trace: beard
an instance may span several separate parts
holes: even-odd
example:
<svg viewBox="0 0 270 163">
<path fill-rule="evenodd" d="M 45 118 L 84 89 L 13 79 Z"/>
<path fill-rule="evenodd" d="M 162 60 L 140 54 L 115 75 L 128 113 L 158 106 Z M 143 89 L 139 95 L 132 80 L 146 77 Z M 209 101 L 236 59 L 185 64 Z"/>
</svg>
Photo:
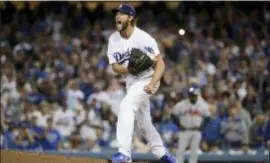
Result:
<svg viewBox="0 0 270 163">
<path fill-rule="evenodd" d="M 123 30 L 127 29 L 128 25 L 128 21 L 122 21 L 124 22 L 120 22 L 122 23 L 120 24 L 116 22 L 116 29 L 119 31 L 125 31 Z"/>
</svg>

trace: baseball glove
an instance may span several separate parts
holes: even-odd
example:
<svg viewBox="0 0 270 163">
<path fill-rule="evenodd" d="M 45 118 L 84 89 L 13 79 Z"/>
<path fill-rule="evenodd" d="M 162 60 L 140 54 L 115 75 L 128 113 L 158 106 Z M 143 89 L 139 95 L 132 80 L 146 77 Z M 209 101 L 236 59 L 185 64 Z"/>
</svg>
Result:
<svg viewBox="0 0 270 163">
<path fill-rule="evenodd" d="M 131 51 L 131 55 L 129 59 L 128 70 L 132 75 L 137 75 L 147 69 L 151 67 L 153 64 L 154 63 L 149 56 L 139 49 L 133 48 Z"/>
</svg>

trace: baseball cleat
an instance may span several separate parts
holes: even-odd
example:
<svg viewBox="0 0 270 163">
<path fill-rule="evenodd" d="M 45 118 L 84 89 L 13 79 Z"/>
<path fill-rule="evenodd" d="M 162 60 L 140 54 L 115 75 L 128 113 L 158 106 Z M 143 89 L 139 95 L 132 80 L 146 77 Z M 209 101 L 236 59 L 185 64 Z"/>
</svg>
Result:
<svg viewBox="0 0 270 163">
<path fill-rule="evenodd" d="M 130 157 L 123 154 L 119 152 L 116 153 L 112 156 L 111 161 L 113 163 L 128 163 L 132 162 L 131 158 Z"/>
<path fill-rule="evenodd" d="M 160 160 L 163 162 L 161 163 L 177 163 L 177 162 L 176 158 L 168 153 L 166 153 L 163 157 L 162 156 Z"/>
</svg>

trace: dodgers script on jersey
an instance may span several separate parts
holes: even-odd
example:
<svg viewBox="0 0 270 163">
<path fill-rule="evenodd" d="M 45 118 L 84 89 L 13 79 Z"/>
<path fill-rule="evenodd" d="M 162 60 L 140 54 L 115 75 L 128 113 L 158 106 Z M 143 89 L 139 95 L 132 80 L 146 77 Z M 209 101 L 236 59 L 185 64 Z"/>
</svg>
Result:
<svg viewBox="0 0 270 163">
<path fill-rule="evenodd" d="M 135 27 L 134 31 L 130 37 L 131 38 L 125 39 L 123 38 L 118 31 L 114 32 L 110 37 L 109 40 L 108 51 L 107 53 L 109 61 L 109 64 L 118 63 L 125 67 L 129 66 L 128 65 L 128 61 L 130 57 L 131 53 L 130 52 L 132 48 L 137 48 L 141 50 L 147 54 L 151 59 L 154 59 L 154 57 L 160 54 L 157 43 L 151 36 L 142 30 L 137 27 Z M 131 75 L 131 74 L 124 76 L 125 82 L 126 80 L 127 85 L 131 85 L 134 82 L 141 79 L 150 77 L 152 76 L 154 72 L 152 68 L 149 69 L 136 76 Z"/>
<path fill-rule="evenodd" d="M 175 105 L 174 109 L 173 110 L 173 114 L 179 117 L 180 119 L 180 123 L 183 127 L 188 128 L 200 127 L 203 121 L 203 118 L 209 116 L 210 114 L 209 112 L 207 103 L 200 97 L 198 97 L 197 103 L 193 104 L 189 101 L 189 99 L 184 100 Z"/>
</svg>

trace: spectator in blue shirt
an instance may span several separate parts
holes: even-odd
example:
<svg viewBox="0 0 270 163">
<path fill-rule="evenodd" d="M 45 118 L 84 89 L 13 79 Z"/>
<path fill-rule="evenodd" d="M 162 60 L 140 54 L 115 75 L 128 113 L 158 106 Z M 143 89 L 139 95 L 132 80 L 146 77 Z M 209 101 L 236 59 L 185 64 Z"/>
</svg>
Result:
<svg viewBox="0 0 270 163">
<path fill-rule="evenodd" d="M 209 109 L 211 115 L 210 120 L 203 130 L 202 135 L 202 139 L 203 139 L 202 143 L 203 147 L 203 150 L 208 151 L 213 151 L 213 152 L 218 150 L 218 145 L 220 137 L 221 127 L 221 119 L 217 116 L 216 111 L 216 107 L 210 104 Z"/>
<path fill-rule="evenodd" d="M 174 136 L 177 135 L 177 134 L 180 130 L 169 118 L 167 115 L 163 120 L 161 124 L 160 125 L 160 129 L 159 129 L 163 139 L 164 139 L 164 141 L 165 145 L 169 148 L 173 147 L 174 143 Z"/>
<path fill-rule="evenodd" d="M 263 147 L 264 132 L 264 128 L 265 124 L 264 116 L 260 115 L 257 115 L 254 122 L 251 126 L 249 130 L 250 144 L 251 148 L 259 148 Z"/>
<path fill-rule="evenodd" d="M 31 91 L 28 95 L 27 93 L 26 100 L 29 101 L 31 103 L 36 104 L 40 104 L 42 101 L 46 99 L 46 97 L 42 94 L 39 92 L 38 92 L 37 88 L 33 86 L 32 90 L 33 88 L 32 93 Z"/>
<path fill-rule="evenodd" d="M 21 122 L 18 127 L 19 127 L 19 132 L 15 139 L 15 144 L 16 144 L 18 149 L 25 150 L 37 150 L 41 149 L 39 144 L 38 141 L 35 140 L 30 130 L 29 129 L 30 126 L 27 126 L 27 124 L 23 122 Z"/>
<path fill-rule="evenodd" d="M 221 120 L 224 120 L 228 118 L 228 112 L 229 104 L 229 100 L 231 95 L 230 92 L 226 91 L 221 94 L 221 98 L 219 100 L 217 104 L 217 113 Z"/>
<path fill-rule="evenodd" d="M 9 123 L 8 126 L 9 124 L 9 128 L 8 130 L 4 132 L 4 138 L 3 142 L 4 140 L 3 144 L 5 145 L 4 148 L 7 149 L 17 149 L 17 144 L 16 146 L 15 140 L 17 136 L 19 133 L 17 126 L 13 123 Z"/>
<path fill-rule="evenodd" d="M 56 150 L 60 148 L 61 135 L 60 134 L 54 127 L 53 129 L 53 125 L 52 118 L 48 118 L 47 122 L 47 126 L 44 130 L 43 134 L 43 138 L 41 142 L 42 146 L 43 149 L 46 150 Z"/>
<path fill-rule="evenodd" d="M 36 142 L 37 140 L 39 144 L 40 142 L 40 140 L 42 136 L 44 129 L 42 127 L 37 124 L 37 117 L 35 116 L 34 115 L 31 119 L 31 125 L 30 130 Z"/>
<path fill-rule="evenodd" d="M 266 145 L 266 146 L 270 151 L 270 120 L 267 121 L 269 122 L 267 122 L 264 134 L 264 138 Z"/>
</svg>

